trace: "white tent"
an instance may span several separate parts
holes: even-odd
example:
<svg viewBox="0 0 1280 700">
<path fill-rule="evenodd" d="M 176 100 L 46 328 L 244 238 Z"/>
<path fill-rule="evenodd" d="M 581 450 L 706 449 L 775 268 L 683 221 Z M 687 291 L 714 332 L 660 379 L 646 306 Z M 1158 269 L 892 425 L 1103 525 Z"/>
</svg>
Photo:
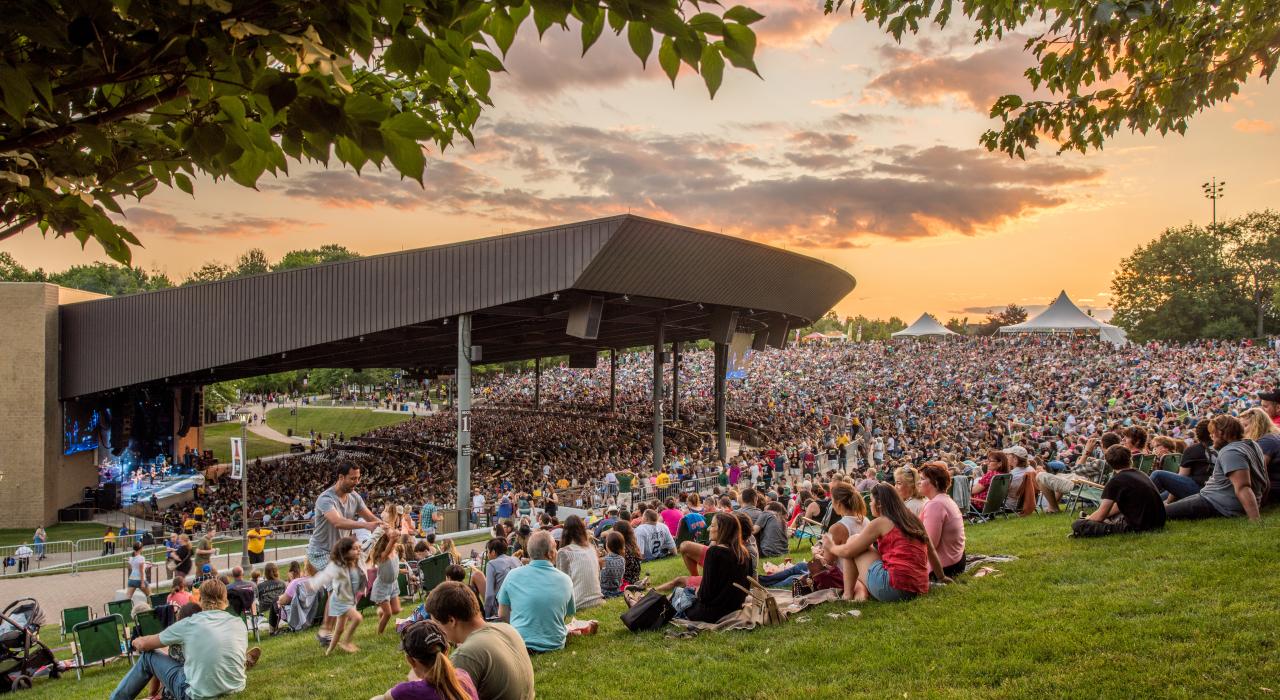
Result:
<svg viewBox="0 0 1280 700">
<path fill-rule="evenodd" d="M 1127 343 L 1127 337 L 1124 330 L 1116 326 L 1102 322 L 1083 312 L 1070 300 L 1065 291 L 1062 291 L 1055 301 L 1047 308 L 1035 317 L 1024 322 L 999 328 L 999 333 L 1020 333 L 1097 332 L 1101 338 L 1119 347 Z"/>
<path fill-rule="evenodd" d="M 893 333 L 891 337 L 918 337 L 941 336 L 954 336 L 959 335 L 942 325 L 930 313 L 924 313 L 912 324 L 903 330 Z"/>
</svg>

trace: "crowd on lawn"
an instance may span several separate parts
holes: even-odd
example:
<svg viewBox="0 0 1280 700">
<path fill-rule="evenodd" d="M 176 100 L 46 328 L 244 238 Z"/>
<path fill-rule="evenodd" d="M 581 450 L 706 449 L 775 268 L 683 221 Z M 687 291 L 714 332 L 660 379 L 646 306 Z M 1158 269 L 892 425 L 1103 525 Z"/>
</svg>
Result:
<svg viewBox="0 0 1280 700">
<path fill-rule="evenodd" d="M 596 626 L 575 617 L 619 595 L 631 604 L 648 591 L 667 595 L 677 617 L 711 624 L 743 608 L 752 582 L 798 594 L 833 588 L 846 600 L 910 601 L 965 573 L 967 522 L 997 510 L 1030 517 L 1070 504 L 1087 506 L 1069 528 L 1079 538 L 1161 529 L 1171 519 L 1260 516 L 1260 507 L 1276 500 L 1280 411 L 1280 355 L 1249 342 L 1110 348 L 1076 338 L 983 340 L 925 345 L 876 343 L 761 353 L 729 398 L 755 408 L 745 415 L 772 438 L 724 464 L 699 463 L 722 474 L 721 485 L 704 494 L 675 489 L 661 500 L 646 501 L 610 491 L 602 507 L 560 519 L 555 508 L 526 512 L 517 496 L 555 479 L 586 481 L 635 469 L 639 478 L 680 477 L 670 463 L 656 476 L 644 467 L 646 434 L 625 419 L 643 400 L 629 387 L 620 418 L 575 416 L 566 424 L 556 412 L 493 414 L 512 448 L 496 450 L 504 435 L 493 434 L 481 487 L 506 500 L 482 554 L 466 558 L 435 536 L 435 493 L 421 491 L 415 475 L 379 458 L 397 449 L 413 453 L 432 440 L 431 423 L 403 424 L 374 437 L 401 442 L 370 452 L 343 450 L 305 463 L 309 469 L 269 488 L 309 515 L 313 529 L 305 558 L 282 579 L 270 564 L 256 586 L 235 570 L 225 579 L 199 564 L 190 580 L 179 576 L 171 596 L 198 596 L 200 609 L 156 637 L 133 642 L 145 655 L 112 697 L 134 697 L 152 677 L 177 697 L 203 697 L 244 688 L 244 667 L 254 662 L 239 622 L 237 644 L 189 646 L 199 628 L 221 635 L 227 596 L 268 616 L 272 629 L 301 629 L 314 617 L 323 651 L 355 653 L 361 596 L 376 605 L 381 635 L 401 611 L 397 578 L 402 571 L 416 583 L 416 562 L 443 552 L 450 558 L 446 579 L 396 629 L 413 673 L 385 698 L 530 698 L 535 690 L 530 655 L 562 650 L 570 634 L 593 634 Z M 544 373 L 554 396 L 588 408 L 600 391 L 597 373 L 585 370 L 581 384 L 567 371 Z M 677 556 L 688 574 L 655 583 L 642 574 L 643 562 Z M 519 395 L 523 380 L 506 376 L 478 390 L 494 402 Z M 793 537 L 812 538 L 806 562 L 766 562 L 788 554 Z M 181 643 L 185 660 L 179 665 L 155 649 Z M 701 388 L 692 376 L 687 391 L 695 408 Z M 571 430 L 588 426 L 593 439 L 576 441 Z M 695 367 L 706 358 L 689 352 L 684 366 Z M 306 492 L 319 494 L 311 504 L 291 502 Z M 1000 483 L 1004 503 L 986 502 Z M 667 461 L 694 462 L 676 449 Z M 525 430 L 551 438 L 542 445 Z"/>
</svg>

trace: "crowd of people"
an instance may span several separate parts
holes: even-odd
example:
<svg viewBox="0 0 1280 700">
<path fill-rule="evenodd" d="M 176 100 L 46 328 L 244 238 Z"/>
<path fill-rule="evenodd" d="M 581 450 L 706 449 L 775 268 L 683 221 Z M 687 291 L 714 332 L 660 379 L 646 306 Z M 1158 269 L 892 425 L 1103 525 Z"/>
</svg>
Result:
<svg viewBox="0 0 1280 700">
<path fill-rule="evenodd" d="M 608 370 L 544 369 L 541 411 L 519 408 L 530 399 L 529 374 L 494 375 L 477 386 L 473 510 L 490 514 L 493 531 L 481 563 L 452 551 L 448 576 L 398 630 L 413 678 L 388 690 L 385 697 L 525 698 L 534 695 L 530 655 L 561 650 L 571 634 L 594 634 L 595 626 L 574 618 L 616 596 L 633 603 L 649 591 L 664 594 L 678 617 L 711 624 L 741 609 L 752 586 L 786 588 L 798 595 L 829 588 L 850 601 L 908 602 L 965 573 L 967 523 L 997 512 L 1032 517 L 1068 506 L 1082 510 L 1069 532 L 1082 538 L 1161 529 L 1169 520 L 1261 516 L 1261 507 L 1277 500 L 1280 441 L 1280 355 L 1264 345 L 1220 342 L 1116 348 L 1073 337 L 979 339 L 931 344 L 858 343 L 761 352 L 750 356 L 729 391 L 730 418 L 760 440 L 723 464 L 711 458 L 709 442 L 698 437 L 710 414 L 710 354 L 694 350 L 683 355 L 680 392 L 687 429 L 668 433 L 669 452 L 655 469 L 650 457 L 648 363 L 642 352 L 620 358 L 616 412 L 608 411 Z M 274 520 L 309 522 L 312 534 L 305 561 L 282 582 L 278 571 L 249 589 L 247 602 L 270 614 L 273 628 L 300 617 L 320 619 L 317 637 L 327 652 L 358 653 L 359 599 L 367 595 L 378 608 L 380 634 L 399 611 L 399 592 L 390 582 L 425 558 L 451 550 L 435 537 L 437 507 L 452 499 L 452 415 L 434 415 L 385 428 L 329 452 L 282 459 L 265 468 L 247 507 Z M 657 501 L 639 497 L 632 484 L 668 485 L 707 472 L 719 477 L 711 490 L 669 488 Z M 119 692 L 139 691 L 147 673 L 165 683 L 165 661 L 153 657 L 122 682 Z M 211 487 L 202 505 L 207 517 L 241 508 L 235 493 Z M 688 574 L 652 582 L 642 572 L 645 561 L 677 558 Z M 200 591 L 219 576 L 197 561 L 192 578 L 174 582 L 175 596 Z M 604 496 L 577 500 L 587 514 L 558 517 L 555 494 L 580 490 Z M 798 537 L 810 541 L 803 562 L 789 560 L 790 543 Z M 298 611 L 326 591 L 323 615 Z M 236 590 L 244 572 L 231 572 L 226 588 Z M 190 559 L 205 545 L 181 542 Z"/>
</svg>

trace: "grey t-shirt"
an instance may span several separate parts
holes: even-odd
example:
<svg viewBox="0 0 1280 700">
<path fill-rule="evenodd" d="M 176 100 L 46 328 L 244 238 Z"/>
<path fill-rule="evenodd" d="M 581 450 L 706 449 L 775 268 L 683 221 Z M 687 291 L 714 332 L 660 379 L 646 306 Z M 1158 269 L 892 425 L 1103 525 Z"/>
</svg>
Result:
<svg viewBox="0 0 1280 700">
<path fill-rule="evenodd" d="M 336 509 L 343 518 L 352 519 L 365 507 L 362 497 L 354 491 L 348 494 L 344 504 L 335 489 L 331 486 L 317 498 L 314 514 L 313 525 L 314 529 L 309 541 L 308 554 L 317 557 L 329 554 L 339 539 L 349 533 L 333 526 L 324 516 L 327 511 Z"/>
<path fill-rule="evenodd" d="M 789 541 L 785 527 L 779 520 L 776 514 L 772 512 L 764 512 L 756 522 L 761 529 L 759 536 L 759 547 L 761 556 L 768 557 L 778 556 L 787 553 L 789 546 Z"/>
<path fill-rule="evenodd" d="M 1209 480 L 1205 483 L 1200 492 L 1201 497 L 1223 516 L 1238 516 L 1244 514 L 1244 510 L 1237 497 L 1229 475 L 1233 472 L 1245 469 L 1250 470 L 1251 488 L 1256 497 L 1260 497 L 1268 482 L 1261 451 L 1255 442 L 1248 440 L 1241 440 L 1227 444 L 1219 451 Z"/>
</svg>

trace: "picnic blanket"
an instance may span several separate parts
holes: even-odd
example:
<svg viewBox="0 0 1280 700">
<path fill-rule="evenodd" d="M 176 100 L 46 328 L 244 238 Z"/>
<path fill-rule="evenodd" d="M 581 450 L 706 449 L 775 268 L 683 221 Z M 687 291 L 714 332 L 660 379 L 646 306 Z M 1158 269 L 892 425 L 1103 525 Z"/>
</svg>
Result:
<svg viewBox="0 0 1280 700">
<path fill-rule="evenodd" d="M 714 623 L 693 621 L 685 619 L 671 619 L 670 624 L 683 629 L 676 633 L 671 636 L 691 636 L 703 631 L 750 630 L 764 624 L 759 607 L 749 596 L 743 608 L 727 615 Z M 840 599 L 842 591 L 835 589 L 823 589 L 798 597 L 793 596 L 788 589 L 768 589 L 769 596 L 773 598 L 784 621 L 796 614 L 820 604 Z M 996 572 L 990 565 L 1014 561 L 1017 557 L 1010 555 L 984 555 L 977 554 L 966 556 L 966 573 L 979 572 L 984 568 L 989 570 L 978 575 Z"/>
</svg>

